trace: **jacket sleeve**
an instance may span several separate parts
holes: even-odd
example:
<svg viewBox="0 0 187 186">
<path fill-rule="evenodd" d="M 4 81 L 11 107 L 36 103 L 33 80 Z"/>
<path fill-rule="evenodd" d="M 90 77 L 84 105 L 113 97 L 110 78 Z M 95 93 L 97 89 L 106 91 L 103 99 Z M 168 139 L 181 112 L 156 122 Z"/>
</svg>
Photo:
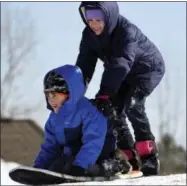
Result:
<svg viewBox="0 0 187 186">
<path fill-rule="evenodd" d="M 82 130 L 83 134 L 82 141 L 82 146 L 75 159 L 74 164 L 75 165 L 79 166 L 86 169 L 90 166 L 95 164 L 97 160 L 100 155 L 104 145 L 107 129 L 107 125 L 106 118 L 100 113 L 95 109 L 94 108 L 95 112 L 89 113 L 84 113 L 83 121 L 83 126 Z"/>
<path fill-rule="evenodd" d="M 102 94 L 111 96 L 115 94 L 119 89 L 124 79 L 131 69 L 132 65 L 133 65 L 136 53 L 137 44 L 136 35 L 136 31 L 131 27 L 127 29 L 125 35 L 124 33 L 123 39 L 120 40 L 119 47 L 115 53 L 115 56 L 113 56 L 109 58 L 109 62 L 105 67 L 105 69 L 102 76 L 101 82 L 100 89 L 98 94 Z"/>
<path fill-rule="evenodd" d="M 61 147 L 60 146 L 57 142 L 52 128 L 50 120 L 48 119 L 45 126 L 45 138 L 43 144 L 42 143 L 40 151 L 36 158 L 34 162 L 34 167 L 36 168 L 40 168 L 47 169 L 50 164 L 54 161 L 56 157 L 62 153 L 63 148 Z"/>
<path fill-rule="evenodd" d="M 87 84 L 88 83 L 91 81 L 93 74 L 95 70 L 97 59 L 97 57 L 94 52 L 89 46 L 89 42 L 91 42 L 89 38 L 88 33 L 86 33 L 86 28 L 83 32 L 81 41 L 80 45 L 79 52 L 77 59 L 76 64 L 81 70 L 83 74 L 84 80 Z"/>
</svg>

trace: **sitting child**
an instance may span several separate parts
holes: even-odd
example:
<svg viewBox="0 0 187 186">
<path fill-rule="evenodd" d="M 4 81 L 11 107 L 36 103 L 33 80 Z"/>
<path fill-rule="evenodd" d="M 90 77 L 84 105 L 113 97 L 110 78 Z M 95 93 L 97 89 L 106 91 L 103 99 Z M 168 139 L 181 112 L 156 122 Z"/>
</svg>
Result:
<svg viewBox="0 0 187 186">
<path fill-rule="evenodd" d="M 84 95 L 85 91 L 85 87 L 81 70 L 77 66 L 71 65 L 66 65 L 52 70 L 47 73 L 44 79 L 44 91 L 46 99 L 47 107 L 51 112 L 45 126 L 45 140 L 41 147 L 41 149 L 35 160 L 34 165 L 35 168 L 40 168 L 62 173 L 69 174 L 75 176 L 111 176 L 119 172 L 127 172 L 132 168 L 126 160 L 121 160 L 115 155 L 116 149 L 116 144 L 115 137 L 113 133 L 112 126 L 108 126 L 107 120 L 89 101 Z"/>
</svg>

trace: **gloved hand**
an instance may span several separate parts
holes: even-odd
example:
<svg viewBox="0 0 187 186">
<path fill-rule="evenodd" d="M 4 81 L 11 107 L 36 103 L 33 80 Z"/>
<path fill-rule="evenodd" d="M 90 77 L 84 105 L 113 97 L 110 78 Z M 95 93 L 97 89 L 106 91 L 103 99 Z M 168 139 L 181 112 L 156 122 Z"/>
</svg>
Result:
<svg viewBox="0 0 187 186">
<path fill-rule="evenodd" d="M 112 104 L 109 98 L 109 96 L 105 95 L 99 95 L 101 96 L 97 96 L 95 97 L 97 98 L 93 99 L 90 100 L 92 104 L 98 108 L 98 110 L 104 114 L 104 116 L 109 117 L 114 116 L 115 114 L 115 110 L 112 106 Z"/>
<path fill-rule="evenodd" d="M 65 174 L 68 174 L 74 176 L 85 176 L 86 174 L 86 173 L 85 169 L 79 166 L 73 165 L 71 167 L 67 172 L 65 170 Z"/>
</svg>

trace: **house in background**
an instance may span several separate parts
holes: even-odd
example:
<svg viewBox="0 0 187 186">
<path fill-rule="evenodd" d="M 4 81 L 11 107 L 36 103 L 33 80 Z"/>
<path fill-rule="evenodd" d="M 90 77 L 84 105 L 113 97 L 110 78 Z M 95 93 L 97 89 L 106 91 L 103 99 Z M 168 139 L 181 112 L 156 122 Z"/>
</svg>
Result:
<svg viewBox="0 0 187 186">
<path fill-rule="evenodd" d="M 32 165 L 36 155 L 39 152 L 40 146 L 43 141 L 44 134 L 42 129 L 39 126 L 39 125 L 32 120 L 18 120 L 7 118 L 1 118 L 1 159 L 5 160 L 6 161 L 11 161 L 16 162 L 20 164 L 29 166 Z"/>
</svg>

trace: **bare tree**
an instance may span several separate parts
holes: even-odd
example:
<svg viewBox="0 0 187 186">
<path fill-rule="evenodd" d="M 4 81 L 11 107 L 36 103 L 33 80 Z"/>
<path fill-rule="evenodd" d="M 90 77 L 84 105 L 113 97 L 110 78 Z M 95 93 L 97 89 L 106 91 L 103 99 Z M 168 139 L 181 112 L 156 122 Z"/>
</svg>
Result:
<svg viewBox="0 0 187 186">
<path fill-rule="evenodd" d="M 157 105 L 158 107 L 159 129 L 159 133 L 160 139 L 164 136 L 164 134 L 168 133 L 173 135 L 173 137 L 176 137 L 178 131 L 178 127 L 179 117 L 182 111 L 181 108 L 181 99 L 179 99 L 180 97 L 180 85 L 181 84 L 177 83 L 178 79 L 177 77 L 173 78 L 175 81 L 172 80 L 168 71 L 166 75 L 163 80 L 163 81 L 160 85 L 158 95 Z"/>
<path fill-rule="evenodd" d="M 28 104 L 28 100 L 24 102 L 26 89 L 25 91 L 24 89 L 25 86 L 23 82 L 26 73 L 35 73 L 32 69 L 28 69 L 29 63 L 35 55 L 35 50 L 37 45 L 37 41 L 35 35 L 36 28 L 29 12 L 27 9 L 9 9 L 8 6 L 3 6 L 1 14 L 1 117 L 12 117 L 29 114 L 37 109 L 40 103 L 34 105 L 32 104 Z M 26 79 L 25 82 L 27 85 L 33 83 L 33 80 Z M 24 107 L 22 104 L 24 103 Z"/>
<path fill-rule="evenodd" d="M 179 78 L 178 74 L 174 73 L 172 74 L 173 78 L 173 80 L 169 73 L 168 71 L 162 82 L 160 85 L 158 92 L 157 107 L 159 123 L 159 141 L 158 145 L 159 151 L 159 158 L 161 167 L 160 172 L 161 174 L 165 174 L 184 173 L 186 170 L 186 165 L 185 161 L 186 157 L 186 150 L 181 146 L 177 144 L 176 136 L 181 126 L 180 122 L 180 118 L 183 112 L 181 107 L 182 105 L 181 92 L 180 83 L 178 83 L 179 79 Z"/>
<path fill-rule="evenodd" d="M 171 87 L 170 85 L 168 76 L 166 76 L 165 78 L 164 76 L 164 81 L 161 83 L 159 91 L 159 98 L 157 103 L 158 105 L 158 118 L 160 118 L 159 125 L 159 136 L 160 140 L 164 134 L 169 127 L 171 120 L 171 112 L 170 108 L 168 111 L 168 107 L 170 100 L 171 102 L 171 94 L 166 94 L 167 92 L 171 92 Z"/>
</svg>

